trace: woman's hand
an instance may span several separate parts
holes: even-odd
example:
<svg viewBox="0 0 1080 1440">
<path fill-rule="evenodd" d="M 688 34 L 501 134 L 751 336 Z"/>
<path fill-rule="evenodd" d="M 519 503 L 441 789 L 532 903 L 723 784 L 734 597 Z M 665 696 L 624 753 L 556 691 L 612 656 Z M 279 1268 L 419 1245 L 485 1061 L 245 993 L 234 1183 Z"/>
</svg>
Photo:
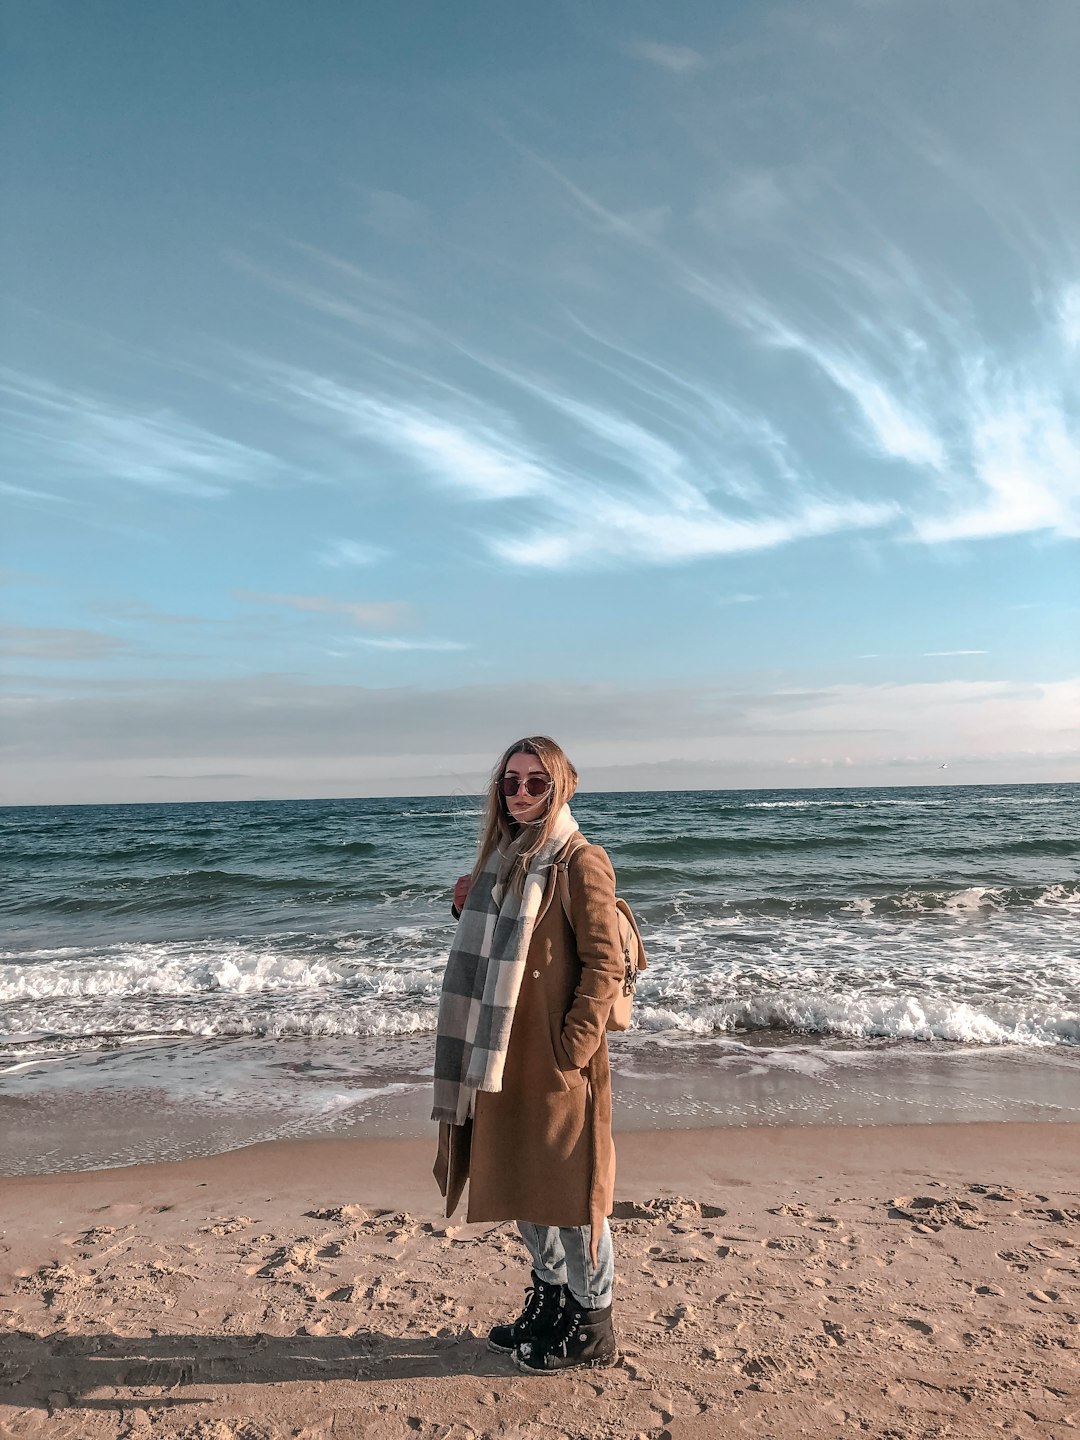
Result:
<svg viewBox="0 0 1080 1440">
<path fill-rule="evenodd" d="M 459 913 L 463 908 L 468 894 L 471 887 L 472 879 L 471 873 L 459 877 L 454 887 L 453 906 Z"/>
</svg>

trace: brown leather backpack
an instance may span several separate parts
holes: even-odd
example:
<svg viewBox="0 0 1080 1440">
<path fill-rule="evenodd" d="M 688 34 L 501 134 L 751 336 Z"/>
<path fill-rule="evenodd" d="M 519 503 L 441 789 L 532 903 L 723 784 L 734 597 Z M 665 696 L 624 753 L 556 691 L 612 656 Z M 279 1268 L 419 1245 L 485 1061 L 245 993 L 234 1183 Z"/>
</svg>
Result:
<svg viewBox="0 0 1080 1440">
<path fill-rule="evenodd" d="M 618 926 L 624 961 L 624 978 L 606 1023 L 606 1029 L 610 1031 L 626 1031 L 630 1028 L 633 1002 L 639 972 L 647 967 L 646 954 L 637 923 L 629 904 L 617 895 Z M 569 859 L 587 843 L 583 837 L 580 845 L 575 845 L 556 862 L 557 881 L 561 903 L 568 922 L 573 930 L 568 874 Z"/>
</svg>

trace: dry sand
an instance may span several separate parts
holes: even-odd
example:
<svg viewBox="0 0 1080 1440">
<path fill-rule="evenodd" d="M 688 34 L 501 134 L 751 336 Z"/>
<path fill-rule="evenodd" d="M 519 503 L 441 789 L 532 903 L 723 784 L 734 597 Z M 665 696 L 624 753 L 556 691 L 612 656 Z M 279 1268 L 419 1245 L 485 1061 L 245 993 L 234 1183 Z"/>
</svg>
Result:
<svg viewBox="0 0 1080 1440">
<path fill-rule="evenodd" d="M 337 1140 L 271 1143 L 202 1160 L 89 1173 L 0 1179 L 0 1437 L 184 1437 L 189 1440 L 349 1437 L 720 1437 L 869 1436 L 887 1439 L 1080 1435 L 1080 1127 L 1066 1124 L 965 1124 L 930 1126 L 645 1132 L 619 1136 L 616 1322 L 623 1357 L 616 1368 L 528 1377 L 484 1345 L 488 1327 L 517 1313 L 528 1272 L 512 1226 L 468 1226 L 442 1220 L 430 1172 L 431 1142 Z"/>
</svg>

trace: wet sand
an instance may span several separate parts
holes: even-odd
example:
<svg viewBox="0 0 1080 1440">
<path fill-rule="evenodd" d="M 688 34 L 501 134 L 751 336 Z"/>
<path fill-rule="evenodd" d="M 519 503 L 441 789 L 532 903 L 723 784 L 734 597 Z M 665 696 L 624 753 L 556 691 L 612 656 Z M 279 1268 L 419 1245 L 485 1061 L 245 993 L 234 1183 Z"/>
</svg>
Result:
<svg viewBox="0 0 1080 1440">
<path fill-rule="evenodd" d="M 620 1134 L 614 1229 L 618 1266 L 616 1321 L 622 1358 L 615 1368 L 528 1377 L 484 1345 L 488 1327 L 517 1313 L 528 1273 L 513 1226 L 470 1226 L 443 1217 L 430 1172 L 432 1140 L 331 1138 L 266 1143 L 203 1158 L 73 1174 L 23 1175 L 0 1181 L 0 1437 L 163 1437 L 211 1440 L 343 1437 L 661 1437 L 870 1435 L 895 1440 L 1002 1435 L 1058 1439 L 1080 1431 L 1080 1128 L 1077 1124 L 980 1123 L 652 1130 Z"/>
<path fill-rule="evenodd" d="M 3 1075 L 0 1102 L 0 1176 L 133 1165 L 195 1158 L 271 1140 L 320 1136 L 364 1139 L 431 1135 L 431 1036 L 377 1043 L 346 1039 L 174 1040 L 25 1063 Z M 752 1036 L 683 1037 L 617 1036 L 612 1045 L 615 1127 L 620 1133 L 649 1129 L 887 1125 L 999 1121 L 1080 1122 L 1080 1053 L 1073 1048 L 983 1047 L 925 1043 L 851 1043 L 760 1031 Z"/>
</svg>

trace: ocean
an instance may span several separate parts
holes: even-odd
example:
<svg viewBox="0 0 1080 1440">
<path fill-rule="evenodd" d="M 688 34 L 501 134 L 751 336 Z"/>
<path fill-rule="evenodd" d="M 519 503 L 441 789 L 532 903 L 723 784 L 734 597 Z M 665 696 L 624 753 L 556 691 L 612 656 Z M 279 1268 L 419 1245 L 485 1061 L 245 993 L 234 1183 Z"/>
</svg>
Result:
<svg viewBox="0 0 1080 1440">
<path fill-rule="evenodd" d="M 0 949 L 0 1172 L 85 1168 L 198 1154 L 286 1135 L 424 1133 L 440 976 L 454 928 L 448 905 L 455 876 L 470 868 L 481 809 L 478 797 L 0 808 L 4 887 Z M 572 808 L 588 838 L 606 847 L 641 924 L 650 962 L 640 984 L 633 1032 L 612 1039 L 618 1114 L 628 1124 L 882 1123 L 901 1119 L 1080 1118 L 1080 785 L 582 794 Z"/>
</svg>

